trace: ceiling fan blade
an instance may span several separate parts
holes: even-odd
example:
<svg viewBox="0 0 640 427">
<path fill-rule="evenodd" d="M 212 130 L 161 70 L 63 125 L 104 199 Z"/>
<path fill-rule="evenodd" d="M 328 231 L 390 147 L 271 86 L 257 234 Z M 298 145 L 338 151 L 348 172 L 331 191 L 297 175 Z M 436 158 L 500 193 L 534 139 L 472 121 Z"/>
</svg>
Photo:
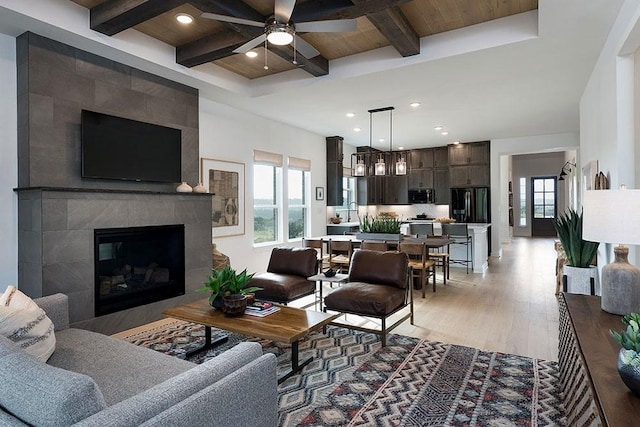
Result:
<svg viewBox="0 0 640 427">
<path fill-rule="evenodd" d="M 295 38 L 295 43 L 296 50 L 302 54 L 305 58 L 310 59 L 316 56 L 320 55 L 320 53 L 317 49 L 300 37 L 296 35 Z"/>
<path fill-rule="evenodd" d="M 315 21 L 296 23 L 295 26 L 296 31 L 301 32 L 352 32 L 357 30 L 357 19 L 346 19 L 344 20 L 333 20 Z"/>
<path fill-rule="evenodd" d="M 245 19 L 239 18 L 223 15 L 211 13 L 202 13 L 201 17 L 208 19 L 218 20 L 219 21 L 240 24 L 259 27 L 264 27 L 265 25 L 264 23 Z"/>
<path fill-rule="evenodd" d="M 277 23 L 288 23 L 290 20 L 296 1 L 297 0 L 275 0 L 274 13 Z"/>
<path fill-rule="evenodd" d="M 240 46 L 233 51 L 235 53 L 245 53 L 249 51 L 255 47 L 263 43 L 266 39 L 266 34 L 263 34 L 259 36 Z"/>
</svg>

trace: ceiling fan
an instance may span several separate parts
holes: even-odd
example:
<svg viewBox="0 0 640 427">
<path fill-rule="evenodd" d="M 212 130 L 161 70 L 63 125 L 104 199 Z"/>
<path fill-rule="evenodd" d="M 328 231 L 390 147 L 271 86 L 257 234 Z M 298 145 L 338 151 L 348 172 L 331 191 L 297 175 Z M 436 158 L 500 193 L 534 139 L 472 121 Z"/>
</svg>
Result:
<svg viewBox="0 0 640 427">
<path fill-rule="evenodd" d="M 344 32 L 355 31 L 357 27 L 355 19 L 312 21 L 307 22 L 293 23 L 290 19 L 297 0 L 275 0 L 274 13 L 265 23 L 246 19 L 211 13 L 204 13 L 200 16 L 204 18 L 227 22 L 264 28 L 264 33 L 235 49 L 233 53 L 246 53 L 263 42 L 267 42 L 277 45 L 287 45 L 294 41 L 294 54 L 296 50 L 306 58 L 310 59 L 320 54 L 318 50 L 295 33 L 298 32 Z"/>
</svg>

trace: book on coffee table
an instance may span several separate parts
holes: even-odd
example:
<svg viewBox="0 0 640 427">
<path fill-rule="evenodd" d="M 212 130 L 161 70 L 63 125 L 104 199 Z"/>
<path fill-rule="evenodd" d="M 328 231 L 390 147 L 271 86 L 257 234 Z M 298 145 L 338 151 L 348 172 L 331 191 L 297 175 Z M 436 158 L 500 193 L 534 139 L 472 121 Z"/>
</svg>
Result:
<svg viewBox="0 0 640 427">
<path fill-rule="evenodd" d="M 257 300 L 252 303 L 247 305 L 246 309 L 250 310 L 261 311 L 268 309 L 272 308 L 273 307 L 273 303 L 266 301 L 259 301 Z"/>
<path fill-rule="evenodd" d="M 245 314 L 252 316 L 260 317 L 264 317 L 274 313 L 280 311 L 280 307 L 273 305 L 269 308 L 267 308 L 262 310 L 258 310 L 252 309 L 248 307 L 245 310 Z"/>
</svg>

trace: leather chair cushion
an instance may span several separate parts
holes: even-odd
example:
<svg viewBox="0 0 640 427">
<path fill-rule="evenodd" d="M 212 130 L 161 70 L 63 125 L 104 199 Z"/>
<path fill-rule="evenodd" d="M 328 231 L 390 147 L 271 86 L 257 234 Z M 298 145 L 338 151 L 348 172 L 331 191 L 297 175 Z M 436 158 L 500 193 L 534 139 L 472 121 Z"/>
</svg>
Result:
<svg viewBox="0 0 640 427">
<path fill-rule="evenodd" d="M 354 282 L 362 282 L 374 284 L 394 286 L 404 290 L 407 284 L 408 258 L 406 254 L 397 252 L 382 252 L 366 250 L 359 250 L 354 252 L 349 271 L 349 281 Z"/>
<path fill-rule="evenodd" d="M 324 303 L 327 309 L 333 311 L 350 312 L 364 315 L 385 316 L 391 313 L 404 305 L 404 301 L 405 291 L 394 286 L 390 286 L 357 282 L 349 282 L 334 290 L 324 298 Z"/>
<path fill-rule="evenodd" d="M 305 295 L 311 294 L 315 288 L 315 283 L 309 281 L 304 277 L 288 274 L 279 274 L 268 272 L 255 275 L 248 286 L 256 286 L 264 289 L 255 293 L 257 299 L 281 302 L 287 302 Z M 314 256 L 314 264 L 315 262 L 315 254 Z"/>
<path fill-rule="evenodd" d="M 285 248 L 273 248 L 268 267 L 266 272 L 299 276 L 304 278 L 312 276 L 316 274 L 318 265 L 317 258 L 317 251 L 312 248 Z"/>
</svg>

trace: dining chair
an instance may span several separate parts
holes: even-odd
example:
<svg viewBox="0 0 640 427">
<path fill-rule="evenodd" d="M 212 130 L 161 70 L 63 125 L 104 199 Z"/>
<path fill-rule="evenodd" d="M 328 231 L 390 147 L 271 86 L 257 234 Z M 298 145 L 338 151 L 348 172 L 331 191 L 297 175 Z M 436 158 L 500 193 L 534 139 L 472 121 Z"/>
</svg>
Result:
<svg viewBox="0 0 640 427">
<path fill-rule="evenodd" d="M 410 243 L 406 242 L 399 242 L 399 252 L 405 253 L 408 257 L 408 265 L 410 268 L 411 279 L 420 279 L 420 287 L 422 290 L 422 297 L 424 298 L 426 294 L 426 289 L 429 277 L 433 276 L 433 292 L 437 291 L 436 290 L 435 261 L 428 258 L 428 254 L 426 245 L 424 242 L 420 243 L 414 242 Z"/>
<path fill-rule="evenodd" d="M 366 241 L 362 241 L 360 245 L 360 249 L 371 250 L 375 251 L 384 252 L 389 250 L 389 246 L 387 242 L 386 241 L 374 240 L 364 240 Z"/>
<path fill-rule="evenodd" d="M 443 284 L 447 285 L 446 284 L 448 278 L 449 279 L 450 248 L 450 243 L 436 248 L 430 248 L 429 259 L 435 260 L 436 268 L 441 267 L 443 275 Z M 451 238 L 446 235 L 441 236 L 429 236 L 430 239 L 439 239 L 448 240 Z"/>
<path fill-rule="evenodd" d="M 325 243 L 320 239 L 309 239 L 303 238 L 302 242 L 302 246 L 306 248 L 312 248 L 316 250 L 317 254 L 319 271 L 323 271 L 329 267 L 329 254 L 324 252 Z"/>
<path fill-rule="evenodd" d="M 345 272 L 348 270 L 353 252 L 353 243 L 349 240 L 335 240 L 329 239 L 328 244 L 328 253 L 329 257 L 328 262 L 330 268 L 335 269 L 339 272 Z"/>
<path fill-rule="evenodd" d="M 473 259 L 472 255 L 473 251 L 472 247 L 473 243 L 472 237 L 468 233 L 468 224 L 442 223 L 442 234 L 447 235 L 453 240 L 452 245 L 464 246 L 466 250 L 466 258 L 450 258 L 449 262 L 452 263 L 462 264 L 466 266 L 466 272 L 469 273 L 469 264 L 473 272 Z"/>
</svg>

